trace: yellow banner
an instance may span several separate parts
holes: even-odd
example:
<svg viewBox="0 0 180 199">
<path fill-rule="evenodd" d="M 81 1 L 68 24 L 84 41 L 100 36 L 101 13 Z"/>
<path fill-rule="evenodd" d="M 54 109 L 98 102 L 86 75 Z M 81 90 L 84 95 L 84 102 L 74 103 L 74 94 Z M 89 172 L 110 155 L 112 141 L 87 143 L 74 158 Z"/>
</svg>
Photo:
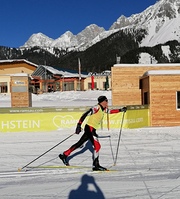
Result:
<svg viewBox="0 0 180 199">
<path fill-rule="evenodd" d="M 57 112 L 55 113 L 34 113 L 14 114 L 1 114 L 0 117 L 0 132 L 29 132 L 46 131 L 59 130 L 65 128 L 69 128 L 74 127 L 74 129 L 76 125 L 78 120 L 82 113 L 80 111 L 79 113 L 75 112 Z"/>
<path fill-rule="evenodd" d="M 110 128 L 114 129 L 115 128 L 120 128 L 122 122 L 123 122 L 123 128 L 139 128 L 147 126 L 149 126 L 148 109 L 142 109 L 138 110 L 129 110 L 125 113 L 121 113 L 121 112 L 117 114 L 110 114 L 109 116 L 109 120 Z M 103 122 L 103 127 L 106 128 L 107 126 L 107 118 L 105 115 Z M 124 116 L 124 120 L 123 118 L 123 115 L 124 114 L 125 114 Z"/>
<path fill-rule="evenodd" d="M 49 131 L 65 129 L 70 129 L 75 130 L 76 125 L 83 112 L 45 112 L 43 113 L 32 113 L 4 114 L 0 114 L 0 132 L 28 132 Z M 129 110 L 125 113 L 123 123 L 123 128 L 139 128 L 147 126 L 149 126 L 148 109 L 142 109 L 140 110 Z M 110 114 L 109 117 L 110 129 L 119 128 L 121 124 L 122 120 L 123 113 L 120 113 L 116 114 Z M 103 122 L 103 128 L 107 128 L 107 117 L 105 114 Z M 85 120 L 82 126 L 83 127 L 85 126 L 86 120 Z"/>
</svg>

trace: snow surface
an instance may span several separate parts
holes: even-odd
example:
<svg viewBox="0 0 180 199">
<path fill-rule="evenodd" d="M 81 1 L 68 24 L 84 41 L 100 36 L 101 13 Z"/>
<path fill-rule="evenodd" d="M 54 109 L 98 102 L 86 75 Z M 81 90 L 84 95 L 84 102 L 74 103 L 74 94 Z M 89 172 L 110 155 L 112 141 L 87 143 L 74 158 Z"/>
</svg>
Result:
<svg viewBox="0 0 180 199">
<path fill-rule="evenodd" d="M 99 139 L 101 143 L 100 158 L 100 164 L 105 167 L 112 169 L 114 171 L 97 173 L 91 171 L 92 159 L 92 147 L 88 141 L 83 147 L 76 150 L 69 158 L 71 165 L 77 165 L 84 166 L 84 168 L 39 169 L 23 169 L 19 173 L 17 169 L 23 167 L 53 147 L 59 145 L 48 152 L 44 155 L 33 162 L 30 166 L 47 165 L 62 165 L 62 163 L 58 158 L 58 154 L 62 152 L 76 142 L 82 134 L 73 136 L 73 132 L 66 130 L 62 130 L 43 133 L 45 132 L 31 133 L 27 132 L 15 133 L 0 133 L 0 141 L 1 139 L 0 152 L 1 161 L 0 168 L 0 199 L 52 199 L 112 199 L 178 199 L 180 194 L 180 155 L 179 135 L 180 127 L 146 127 L 148 128 L 130 129 L 122 129 L 121 134 L 121 139 L 116 164 L 114 167 L 114 159 L 116 155 L 118 140 L 120 129 L 114 130 L 101 129 L 97 131 L 99 135 Z M 49 93 L 32 97 L 34 106 L 69 106 L 84 106 L 96 104 L 98 96 L 104 94 L 111 100 L 111 91 L 84 91 L 78 92 Z M 10 101 L 10 96 L 0 96 L 0 106 L 5 107 Z M 59 143 L 71 135 L 69 139 L 59 144 Z"/>
</svg>

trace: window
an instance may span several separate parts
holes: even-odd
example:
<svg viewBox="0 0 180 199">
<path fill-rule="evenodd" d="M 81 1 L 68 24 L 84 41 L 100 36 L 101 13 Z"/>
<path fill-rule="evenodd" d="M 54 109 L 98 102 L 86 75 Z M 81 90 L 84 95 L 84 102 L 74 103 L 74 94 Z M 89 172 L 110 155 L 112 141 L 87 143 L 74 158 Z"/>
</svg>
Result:
<svg viewBox="0 0 180 199">
<path fill-rule="evenodd" d="M 7 82 L 0 82 L 0 93 L 7 93 L 8 89 L 7 84 Z"/>
<path fill-rule="evenodd" d="M 88 89 L 92 89 L 92 83 L 88 83 Z M 94 89 L 97 89 L 97 82 L 94 82 Z"/>
<path fill-rule="evenodd" d="M 74 90 L 74 81 L 70 81 L 72 82 L 64 82 L 63 91 L 69 91 Z"/>
<path fill-rule="evenodd" d="M 176 108 L 179 109 L 180 109 L 180 91 L 177 91 L 176 97 L 177 95 L 176 104 Z"/>
<path fill-rule="evenodd" d="M 144 92 L 144 97 L 143 102 L 144 106 L 146 104 L 148 104 L 148 92 Z"/>
</svg>

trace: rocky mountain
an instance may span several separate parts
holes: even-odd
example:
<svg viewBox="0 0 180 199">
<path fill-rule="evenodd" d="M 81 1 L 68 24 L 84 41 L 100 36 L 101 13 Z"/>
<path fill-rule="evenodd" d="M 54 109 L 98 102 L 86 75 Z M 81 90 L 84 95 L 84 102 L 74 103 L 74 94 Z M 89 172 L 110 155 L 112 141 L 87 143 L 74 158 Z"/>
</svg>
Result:
<svg viewBox="0 0 180 199">
<path fill-rule="evenodd" d="M 58 38 L 54 40 L 41 33 L 33 34 L 28 40 L 22 47 L 31 47 L 38 46 L 44 48 L 53 48 L 64 49 L 68 49 L 68 51 L 75 50 L 82 50 L 86 49 L 89 43 L 96 37 L 101 33 L 105 31 L 105 29 L 94 24 L 92 24 L 88 26 L 82 31 L 76 35 L 73 35 L 72 32 L 68 31 L 66 32 Z"/>
<path fill-rule="evenodd" d="M 156 4 L 149 7 L 141 13 L 133 15 L 128 18 L 122 16 L 109 28 L 111 29 L 124 28 L 128 28 L 137 29 L 141 28 L 146 29 L 147 33 L 144 38 L 140 43 L 140 46 L 154 46 L 158 44 L 163 44 L 168 41 L 175 40 L 179 41 L 180 43 L 180 1 L 178 0 L 159 0 Z"/>
<path fill-rule="evenodd" d="M 140 43 L 140 46 L 154 46 L 158 44 L 162 44 L 166 42 L 171 40 L 175 40 L 180 41 L 180 28 L 179 24 L 180 20 L 180 0 L 159 0 L 156 4 L 149 7 L 141 13 L 133 15 L 127 18 L 123 15 L 118 18 L 116 22 L 115 21 L 107 32 L 105 29 L 94 24 L 86 27 L 83 31 L 76 35 L 74 35 L 69 31 L 66 32 L 58 38 L 54 40 L 48 37 L 41 33 L 33 34 L 29 39 L 24 45 L 23 47 L 31 47 L 38 46 L 42 47 L 47 46 L 51 48 L 56 47 L 62 49 L 69 49 L 69 51 L 76 49 L 80 50 L 84 50 L 102 40 L 106 38 L 110 35 L 120 30 L 127 29 L 132 30 L 136 30 L 141 28 L 146 30 L 147 32 L 144 38 Z"/>
<path fill-rule="evenodd" d="M 37 46 L 41 47 L 42 46 L 49 47 L 54 40 L 51 38 L 50 38 L 42 33 L 36 33 L 38 34 L 34 34 L 27 40 L 29 41 L 25 42 L 24 46 L 21 47 L 32 47 Z"/>
<path fill-rule="evenodd" d="M 24 45 L 24 46 L 18 49 L 12 49 L 8 48 L 7 51 L 4 47 L 0 49 L 0 59 L 9 58 L 22 58 L 27 59 L 37 64 L 44 64 L 77 70 L 77 59 L 81 58 L 82 65 L 84 71 L 100 71 L 108 69 L 109 70 L 112 65 L 116 63 L 116 58 L 121 56 L 121 63 L 171 63 L 180 62 L 180 0 L 159 0 L 153 5 L 149 7 L 141 13 L 135 14 L 129 17 L 121 16 L 112 25 L 108 31 L 94 24 L 86 27 L 83 31 L 76 35 L 73 35 L 69 30 L 58 38 L 54 40 L 41 33 L 33 34 Z"/>
</svg>

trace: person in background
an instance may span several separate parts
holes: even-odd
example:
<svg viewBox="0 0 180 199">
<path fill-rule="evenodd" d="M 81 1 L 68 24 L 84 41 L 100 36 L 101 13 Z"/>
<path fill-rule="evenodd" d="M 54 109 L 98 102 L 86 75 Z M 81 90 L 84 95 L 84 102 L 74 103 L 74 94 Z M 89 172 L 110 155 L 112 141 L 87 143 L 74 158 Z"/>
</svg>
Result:
<svg viewBox="0 0 180 199">
<path fill-rule="evenodd" d="M 59 157 L 66 166 L 69 166 L 69 161 L 68 163 L 67 157 L 76 149 L 82 146 L 86 141 L 90 140 L 93 146 L 94 151 L 93 158 L 93 166 L 92 170 L 95 171 L 102 170 L 100 171 L 108 170 L 104 167 L 100 166 L 99 161 L 99 151 L 101 147 L 100 143 L 98 139 L 98 134 L 96 133 L 96 129 L 98 129 L 103 119 L 104 113 L 111 114 L 113 114 L 121 112 L 126 112 L 128 108 L 124 107 L 120 109 L 108 109 L 108 100 L 106 96 L 99 96 L 97 100 L 98 100 L 98 104 L 94 106 L 85 112 L 78 121 L 75 133 L 78 134 L 80 133 L 82 129 L 81 126 L 86 117 L 89 116 L 88 120 L 85 126 L 83 135 L 81 137 L 77 143 L 73 144 L 70 148 L 63 152 L 63 154 L 59 154 Z"/>
</svg>

